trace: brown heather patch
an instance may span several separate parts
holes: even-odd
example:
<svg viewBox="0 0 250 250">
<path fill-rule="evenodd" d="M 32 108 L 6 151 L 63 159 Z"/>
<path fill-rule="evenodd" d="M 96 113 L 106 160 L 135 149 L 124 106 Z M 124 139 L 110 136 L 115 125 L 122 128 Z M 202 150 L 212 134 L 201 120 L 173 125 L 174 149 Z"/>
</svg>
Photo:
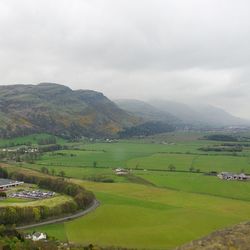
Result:
<svg viewBox="0 0 250 250">
<path fill-rule="evenodd" d="M 250 248 L 250 222 L 246 222 L 233 226 L 233 227 L 220 230 L 216 231 L 209 235 L 205 237 L 198 240 L 193 241 L 183 246 L 177 248 L 174 250 L 249 250 Z"/>
<path fill-rule="evenodd" d="M 121 130 L 120 126 L 119 126 L 116 124 L 112 122 L 107 124 L 103 127 L 103 130 L 111 133 L 116 133 L 120 131 Z"/>
<path fill-rule="evenodd" d="M 82 116 L 79 118 L 79 124 L 83 126 L 88 125 L 94 124 L 93 123 L 95 119 L 96 117 L 97 116 L 93 113 L 88 115 Z"/>
</svg>

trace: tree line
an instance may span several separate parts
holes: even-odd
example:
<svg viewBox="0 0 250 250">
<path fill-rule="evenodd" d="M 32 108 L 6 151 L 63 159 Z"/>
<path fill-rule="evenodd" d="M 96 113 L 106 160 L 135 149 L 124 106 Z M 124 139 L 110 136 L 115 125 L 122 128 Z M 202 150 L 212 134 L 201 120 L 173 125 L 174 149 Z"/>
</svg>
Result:
<svg viewBox="0 0 250 250">
<path fill-rule="evenodd" d="M 175 130 L 175 127 L 170 124 L 162 122 L 148 122 L 135 126 L 127 128 L 126 128 L 122 131 L 118 132 L 118 134 L 120 138 L 127 138 L 135 136 L 148 136 L 161 133 L 171 132 Z"/>
<path fill-rule="evenodd" d="M 64 214 L 68 214 L 76 212 L 77 210 L 84 209 L 91 205 L 95 197 L 94 197 L 93 193 L 76 184 L 68 182 L 61 178 L 42 177 L 35 175 L 28 175 L 18 172 L 13 172 L 8 174 L 8 178 L 14 179 L 19 181 L 23 181 L 29 183 L 37 184 L 39 188 L 44 189 L 48 189 L 55 192 L 71 196 L 74 200 L 60 204 L 50 207 L 42 205 L 22 207 L 15 206 L 1 207 L 0 210 L 0 219 L 1 223 L 6 224 L 25 224 L 32 223 L 47 219 L 53 217 L 57 217 Z M 5 171 L 0 167 L 0 172 L 5 173 Z"/>
</svg>

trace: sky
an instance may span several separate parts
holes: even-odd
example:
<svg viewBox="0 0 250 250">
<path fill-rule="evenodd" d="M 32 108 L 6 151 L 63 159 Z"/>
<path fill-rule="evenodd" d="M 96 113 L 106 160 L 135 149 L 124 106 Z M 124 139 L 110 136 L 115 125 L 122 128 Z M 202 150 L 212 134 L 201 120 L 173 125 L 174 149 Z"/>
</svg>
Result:
<svg viewBox="0 0 250 250">
<path fill-rule="evenodd" d="M 102 92 L 111 99 L 125 98 L 145 100 L 156 99 L 163 99 L 188 103 L 198 103 L 211 104 L 225 109 L 235 115 L 250 119 L 250 1 L 245 0 L 67 0 L 0 0 L 0 85 L 9 84 L 51 82 L 63 84 L 75 89 L 92 89 Z"/>
</svg>

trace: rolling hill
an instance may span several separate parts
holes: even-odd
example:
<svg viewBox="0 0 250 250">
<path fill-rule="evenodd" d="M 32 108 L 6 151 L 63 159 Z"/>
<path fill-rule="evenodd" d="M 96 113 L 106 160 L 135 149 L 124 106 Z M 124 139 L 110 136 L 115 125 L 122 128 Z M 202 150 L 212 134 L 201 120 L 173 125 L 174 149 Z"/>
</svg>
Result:
<svg viewBox="0 0 250 250">
<path fill-rule="evenodd" d="M 88 136 L 107 136 L 114 135 L 124 127 L 128 127 L 138 124 L 139 119 L 122 110 L 101 93 L 89 90 L 74 90 L 62 85 L 51 83 L 42 83 L 37 85 L 16 85 L 0 86 L 0 137 L 4 138 L 42 132 L 46 132 L 65 137 Z"/>
</svg>

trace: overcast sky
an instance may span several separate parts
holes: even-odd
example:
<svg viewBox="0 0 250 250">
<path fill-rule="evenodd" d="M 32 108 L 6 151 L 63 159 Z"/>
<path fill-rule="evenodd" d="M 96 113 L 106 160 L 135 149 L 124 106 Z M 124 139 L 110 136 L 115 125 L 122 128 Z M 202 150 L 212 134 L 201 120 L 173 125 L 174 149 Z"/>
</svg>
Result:
<svg viewBox="0 0 250 250">
<path fill-rule="evenodd" d="M 135 98 L 144 100 L 156 98 L 187 102 L 205 102 L 224 108 L 232 113 L 242 117 L 250 118 L 250 1 L 244 0 L 98 0 L 0 0 L 0 84 L 54 82 L 67 85 L 74 89 L 91 89 L 100 91 L 111 98 Z"/>
</svg>

